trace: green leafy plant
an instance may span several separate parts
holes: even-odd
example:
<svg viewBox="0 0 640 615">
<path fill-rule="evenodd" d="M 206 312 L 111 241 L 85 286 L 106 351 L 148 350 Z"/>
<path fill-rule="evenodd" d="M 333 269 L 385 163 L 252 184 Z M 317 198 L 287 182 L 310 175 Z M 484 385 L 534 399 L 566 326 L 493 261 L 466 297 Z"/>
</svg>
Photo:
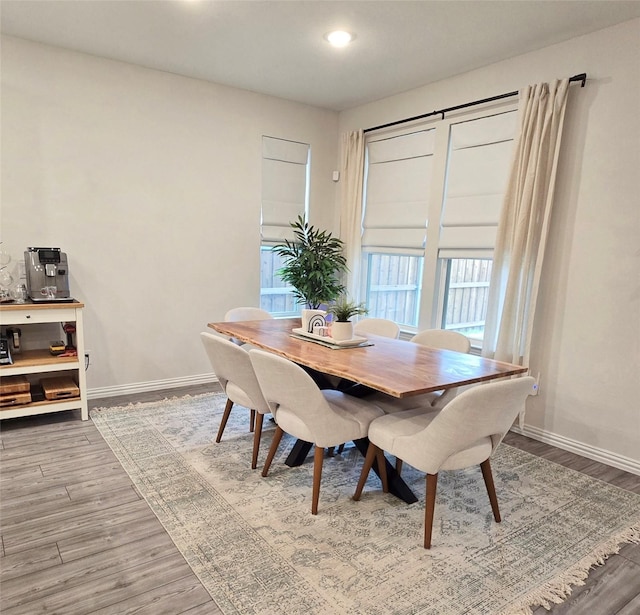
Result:
<svg viewBox="0 0 640 615">
<path fill-rule="evenodd" d="M 355 316 L 368 314 L 368 310 L 364 303 L 357 303 L 349 301 L 347 297 L 343 296 L 332 305 L 327 308 L 327 312 L 333 315 L 337 322 L 346 322 Z"/>
<path fill-rule="evenodd" d="M 295 221 L 290 224 L 294 231 L 295 239 L 276 246 L 272 249 L 284 259 L 284 265 L 278 272 L 281 279 L 294 288 L 293 294 L 299 302 L 311 309 L 318 309 L 321 305 L 333 301 L 345 290 L 340 281 L 340 274 L 347 271 L 346 259 L 343 253 L 343 242 L 326 231 L 321 231 L 308 224 L 302 215 Z"/>
</svg>

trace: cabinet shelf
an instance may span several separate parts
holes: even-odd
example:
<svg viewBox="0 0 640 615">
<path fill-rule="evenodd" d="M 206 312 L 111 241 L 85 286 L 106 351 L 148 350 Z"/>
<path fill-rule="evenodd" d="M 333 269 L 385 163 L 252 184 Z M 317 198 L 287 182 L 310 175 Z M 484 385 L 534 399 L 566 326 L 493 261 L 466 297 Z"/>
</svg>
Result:
<svg viewBox="0 0 640 615">
<path fill-rule="evenodd" d="M 61 400 L 51 400 L 32 402 L 28 404 L 0 407 L 0 419 L 14 418 L 54 412 L 63 411 L 81 408 L 81 399 L 77 398 Z"/>
<path fill-rule="evenodd" d="M 21 352 L 13 355 L 13 365 L 0 365 L 0 376 L 19 375 L 29 373 L 35 373 L 59 371 L 74 369 L 78 369 L 79 365 L 78 357 L 61 357 L 51 355 L 49 351 L 44 349 L 38 349 Z"/>
</svg>

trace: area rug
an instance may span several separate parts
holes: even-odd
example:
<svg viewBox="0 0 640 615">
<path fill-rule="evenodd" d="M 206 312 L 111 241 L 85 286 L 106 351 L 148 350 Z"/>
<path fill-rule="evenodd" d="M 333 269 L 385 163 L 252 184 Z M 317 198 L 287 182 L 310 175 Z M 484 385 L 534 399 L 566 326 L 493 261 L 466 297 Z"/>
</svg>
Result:
<svg viewBox="0 0 640 615">
<path fill-rule="evenodd" d="M 252 436 L 248 430 L 248 411 L 235 406 L 221 443 L 214 440 L 226 398 L 221 394 L 209 394 L 120 407 L 96 409 L 90 414 L 95 424 L 224 615 L 317 615 L 331 613 L 357 615 L 490 615 L 530 613 L 534 606 L 562 602 L 574 585 L 582 583 L 592 566 L 600 564 L 624 542 L 640 542 L 640 495 L 628 492 L 503 444 L 492 461 L 503 522 L 495 524 L 479 469 L 442 473 L 439 479 L 432 547 L 429 551 L 422 548 L 424 515 L 424 475 L 405 465 L 403 476 L 420 500 L 411 506 L 381 491 L 380 482 L 372 472 L 359 503 L 351 500 L 364 459 L 353 446 L 325 460 L 317 517 L 311 515 L 312 455 L 301 467 L 291 468 L 283 464 L 293 440 L 286 437 L 266 479 L 250 467 Z M 259 464 L 263 463 L 275 425 L 266 419 Z"/>
</svg>

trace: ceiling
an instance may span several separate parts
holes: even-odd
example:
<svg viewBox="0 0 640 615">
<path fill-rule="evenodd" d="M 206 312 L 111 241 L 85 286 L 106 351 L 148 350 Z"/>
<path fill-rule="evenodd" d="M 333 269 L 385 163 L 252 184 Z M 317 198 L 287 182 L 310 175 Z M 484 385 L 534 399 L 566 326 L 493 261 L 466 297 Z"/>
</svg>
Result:
<svg viewBox="0 0 640 615">
<path fill-rule="evenodd" d="M 1 32 L 17 37 L 292 100 L 338 111 L 370 102 L 640 16 L 640 1 L 526 0 L 487 1 L 483 0 L 361 1 L 302 0 L 0 0 Z M 325 42 L 323 34 L 338 27 L 356 33 L 357 38 L 348 48 L 334 49 Z"/>
</svg>

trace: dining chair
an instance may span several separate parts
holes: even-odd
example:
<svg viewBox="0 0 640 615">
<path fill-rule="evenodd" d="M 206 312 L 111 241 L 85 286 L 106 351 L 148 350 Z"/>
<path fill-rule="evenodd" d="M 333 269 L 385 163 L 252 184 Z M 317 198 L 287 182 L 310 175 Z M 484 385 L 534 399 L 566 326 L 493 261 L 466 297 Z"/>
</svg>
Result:
<svg viewBox="0 0 640 615">
<path fill-rule="evenodd" d="M 229 322 L 256 320 L 264 320 L 274 318 L 271 314 L 265 310 L 255 307 L 236 307 L 227 311 L 224 317 L 224 321 Z"/>
<path fill-rule="evenodd" d="M 264 398 L 250 360 L 249 353 L 242 347 L 220 336 L 214 335 L 207 332 L 201 332 L 201 338 L 215 374 L 227 397 L 226 404 L 216 438 L 216 443 L 220 442 L 234 403 L 250 409 L 250 429 L 254 434 L 251 468 L 255 469 L 257 464 L 264 414 L 271 412 L 269 406 Z"/>
<path fill-rule="evenodd" d="M 471 343 L 468 337 L 456 331 L 443 329 L 427 329 L 419 332 L 411 338 L 412 342 L 435 348 L 451 350 L 464 353 L 469 353 L 471 347 Z"/>
<path fill-rule="evenodd" d="M 426 474 L 426 494 L 424 540 L 424 547 L 430 549 L 436 497 L 438 474 L 444 470 L 455 470 L 480 465 L 495 521 L 501 521 L 497 498 L 490 465 L 491 457 L 520 412 L 524 411 L 526 399 L 534 390 L 535 379 L 529 376 L 482 384 L 467 390 L 452 400 L 439 412 L 426 414 L 417 409 L 386 415 L 370 423 L 368 435 L 370 443 L 361 474 L 353 499 L 359 500 L 374 459 L 378 458 L 381 450 L 392 454 Z M 382 476 L 386 473 L 385 463 L 377 462 Z"/>
<path fill-rule="evenodd" d="M 266 320 L 274 318 L 268 311 L 255 307 L 236 307 L 227 311 L 224 317 L 224 321 L 229 322 L 247 321 L 256 320 Z M 232 342 L 243 347 L 247 351 L 254 347 L 234 338 L 227 338 Z"/>
<path fill-rule="evenodd" d="M 368 333 L 374 334 L 398 340 L 400 332 L 400 327 L 392 320 L 381 318 L 364 318 L 354 324 L 354 336 L 364 336 Z"/>
<path fill-rule="evenodd" d="M 371 421 L 383 416 L 383 411 L 367 401 L 347 395 L 337 390 L 320 389 L 308 373 L 297 364 L 287 359 L 262 350 L 253 349 L 248 353 L 264 397 L 270 408 L 276 423 L 276 430 L 261 475 L 266 477 L 283 435 L 285 433 L 315 446 L 311 514 L 317 513 L 324 455 L 324 449 L 334 447 L 347 441 L 366 438 Z"/>
<path fill-rule="evenodd" d="M 382 318 L 364 318 L 354 324 L 353 332 L 355 336 L 361 336 L 365 337 L 369 333 L 395 339 L 399 339 L 400 328 L 394 321 Z M 336 387 L 352 395 L 370 394 L 367 388 L 339 378 L 329 378 L 329 381 Z M 343 452 L 344 448 L 344 443 L 338 449 L 339 454 Z M 382 393 L 380 399 L 384 400 L 385 396 Z M 333 454 L 332 449 L 329 454 Z M 370 397 L 368 400 L 372 401 Z"/>
<path fill-rule="evenodd" d="M 440 409 L 458 393 L 456 388 L 432 392 L 406 398 L 396 399 L 380 393 L 370 400 L 379 405 L 387 414 L 421 407 L 427 411 Z M 438 349 L 449 350 L 465 353 L 469 353 L 471 346 L 470 339 L 457 331 L 438 329 L 427 329 L 418 333 L 411 338 L 411 342 Z"/>
</svg>

